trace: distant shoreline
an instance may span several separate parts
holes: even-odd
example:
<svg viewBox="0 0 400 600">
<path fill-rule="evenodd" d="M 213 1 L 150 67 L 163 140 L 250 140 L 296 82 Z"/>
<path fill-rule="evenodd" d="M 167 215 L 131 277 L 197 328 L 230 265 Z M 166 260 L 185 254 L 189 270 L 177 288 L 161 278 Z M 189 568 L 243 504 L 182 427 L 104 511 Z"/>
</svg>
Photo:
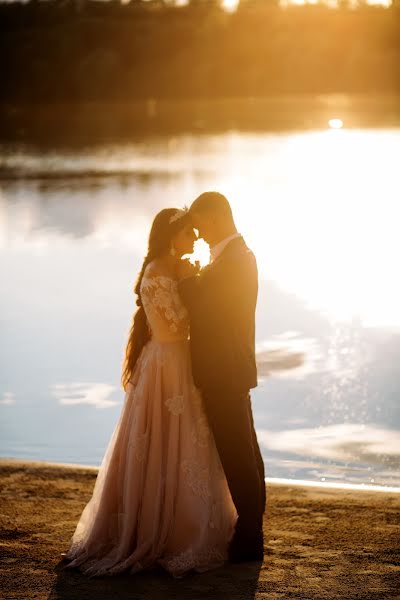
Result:
<svg viewBox="0 0 400 600">
<path fill-rule="evenodd" d="M 285 486 L 295 486 L 315 488 L 360 491 L 391 493 L 400 494 L 400 487 L 381 485 L 346 483 L 348 482 L 326 482 L 285 478 L 266 477 L 265 481 L 267 485 Z M 21 459 L 9 457 L 0 457 L 0 468 L 6 466 L 29 468 L 56 468 L 87 471 L 97 473 L 100 466 L 86 464 L 72 463 L 67 463 L 39 460 L 35 460 Z"/>
<path fill-rule="evenodd" d="M 339 117 L 347 128 L 400 127 L 400 93 L 363 94 L 328 93 L 299 93 L 295 94 L 273 94 L 266 96 L 245 96 L 241 97 L 160 99 L 152 98 L 127 102 L 33 103 L 0 103 L 0 142 L 19 142 L 79 146 L 94 143 L 110 143 L 184 134 L 216 134 L 229 131 L 278 133 L 284 131 L 328 129 L 328 120 Z"/>
</svg>

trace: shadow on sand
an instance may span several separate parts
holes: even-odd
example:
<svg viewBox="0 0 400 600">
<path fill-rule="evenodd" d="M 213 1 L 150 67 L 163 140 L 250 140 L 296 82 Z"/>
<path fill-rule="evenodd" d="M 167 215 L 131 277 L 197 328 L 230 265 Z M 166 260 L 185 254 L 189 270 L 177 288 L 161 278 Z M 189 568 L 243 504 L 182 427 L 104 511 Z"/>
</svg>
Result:
<svg viewBox="0 0 400 600">
<path fill-rule="evenodd" d="M 57 578 L 47 600 L 113 600 L 114 598 L 119 600 L 149 598 L 156 600 L 160 598 L 194 600 L 207 597 L 214 599 L 233 599 L 250 600 L 255 598 L 262 562 L 241 563 L 240 565 L 231 564 L 203 573 L 189 573 L 180 579 L 176 579 L 160 568 L 136 574 L 123 574 L 110 577 L 87 577 L 77 569 L 65 569 L 66 562 L 62 559 L 55 568 Z"/>
</svg>

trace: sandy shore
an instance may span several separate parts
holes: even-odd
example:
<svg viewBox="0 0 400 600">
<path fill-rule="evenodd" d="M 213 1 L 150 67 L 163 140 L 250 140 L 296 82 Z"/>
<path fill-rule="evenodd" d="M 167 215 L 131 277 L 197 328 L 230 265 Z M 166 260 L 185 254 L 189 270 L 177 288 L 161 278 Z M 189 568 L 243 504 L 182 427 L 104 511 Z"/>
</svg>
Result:
<svg viewBox="0 0 400 600">
<path fill-rule="evenodd" d="M 394 493 L 301 487 L 288 485 L 267 484 L 267 507 L 264 524 L 266 553 L 263 564 L 253 563 L 230 565 L 202 574 L 187 575 L 183 580 L 175 580 L 163 572 L 88 579 L 77 570 L 64 570 L 60 553 L 66 551 L 80 513 L 91 495 L 97 472 L 95 468 L 90 468 L 11 460 L 0 460 L 0 581 L 1 597 L 16 600 L 40 599 L 53 600 L 58 599 L 73 600 L 176 599 L 195 600 L 200 598 L 241 599 L 318 599 L 329 598 L 381 600 L 385 598 L 400 599 L 400 494 Z"/>
</svg>

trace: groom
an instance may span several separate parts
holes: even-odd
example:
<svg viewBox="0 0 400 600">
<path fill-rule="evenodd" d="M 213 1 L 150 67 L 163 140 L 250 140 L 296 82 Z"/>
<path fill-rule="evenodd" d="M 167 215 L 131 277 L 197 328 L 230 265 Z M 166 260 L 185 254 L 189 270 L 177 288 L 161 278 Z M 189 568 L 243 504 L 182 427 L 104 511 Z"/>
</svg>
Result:
<svg viewBox="0 0 400 600">
<path fill-rule="evenodd" d="M 212 263 L 199 273 L 194 272 L 190 263 L 182 263 L 178 290 L 190 316 L 190 336 L 193 374 L 195 384 L 201 390 L 205 409 L 215 440 L 238 516 L 235 532 L 229 548 L 229 559 L 233 562 L 263 559 L 263 540 L 262 523 L 266 497 L 263 463 L 254 428 L 249 390 L 257 386 L 257 375 L 255 357 L 255 312 L 258 289 L 257 267 L 255 258 L 236 228 L 229 203 L 225 196 L 216 192 L 207 192 L 200 195 L 191 205 L 189 213 L 193 226 L 210 246 Z"/>
</svg>

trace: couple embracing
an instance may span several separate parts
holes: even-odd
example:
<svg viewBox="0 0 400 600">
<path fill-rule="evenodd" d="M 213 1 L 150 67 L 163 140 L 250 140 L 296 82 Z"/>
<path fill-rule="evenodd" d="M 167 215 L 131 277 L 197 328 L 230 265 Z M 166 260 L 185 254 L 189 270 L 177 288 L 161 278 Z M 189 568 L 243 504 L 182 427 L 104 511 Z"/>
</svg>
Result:
<svg viewBox="0 0 400 600">
<path fill-rule="evenodd" d="M 192 570 L 200 572 L 221 566 L 227 561 L 238 562 L 263 559 L 263 539 L 262 524 L 266 498 L 263 463 L 254 428 L 249 390 L 257 385 L 255 354 L 255 313 L 258 285 L 256 259 L 236 229 L 228 199 L 218 192 L 205 192 L 194 201 L 189 210 L 163 209 L 155 218 L 150 232 L 148 250 L 135 289 L 138 307 L 129 336 L 122 378 L 125 394 L 123 408 L 103 458 L 91 498 L 82 512 L 65 558 L 69 561 L 65 567 L 76 567 L 89 576 L 132 573 L 160 566 L 177 578 Z M 196 236 L 194 230 L 210 245 L 211 263 L 202 269 L 181 258 L 192 252 Z"/>
</svg>

